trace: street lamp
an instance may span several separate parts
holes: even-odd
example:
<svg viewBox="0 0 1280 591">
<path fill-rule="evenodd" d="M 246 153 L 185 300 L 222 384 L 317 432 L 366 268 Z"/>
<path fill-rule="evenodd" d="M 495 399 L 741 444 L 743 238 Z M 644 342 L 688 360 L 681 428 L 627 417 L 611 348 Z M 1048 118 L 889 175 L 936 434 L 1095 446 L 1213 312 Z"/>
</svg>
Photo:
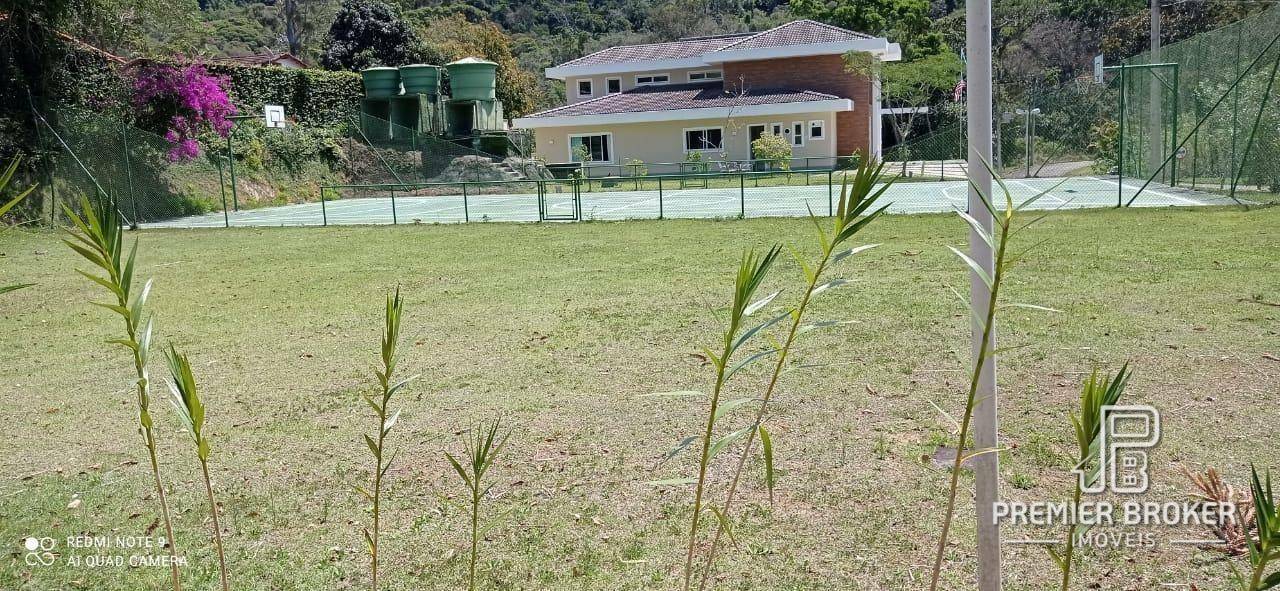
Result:
<svg viewBox="0 0 1280 591">
<path fill-rule="evenodd" d="M 1038 108 L 1025 109 L 1019 108 L 1014 111 L 1018 115 L 1024 116 L 1025 172 L 1024 177 L 1031 177 L 1031 165 L 1033 158 L 1034 124 L 1033 117 L 1041 115 L 1041 110 Z"/>
</svg>

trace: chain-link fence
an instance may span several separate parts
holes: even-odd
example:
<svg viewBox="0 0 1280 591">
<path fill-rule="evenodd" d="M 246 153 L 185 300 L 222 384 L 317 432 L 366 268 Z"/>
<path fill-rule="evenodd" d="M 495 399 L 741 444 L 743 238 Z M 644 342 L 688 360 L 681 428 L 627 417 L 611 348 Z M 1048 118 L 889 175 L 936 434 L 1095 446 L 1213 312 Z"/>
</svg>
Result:
<svg viewBox="0 0 1280 591">
<path fill-rule="evenodd" d="M 1109 68 L 1109 75 L 1123 82 L 1123 101 L 1113 119 L 1119 170 L 1128 176 L 1193 187 L 1235 192 L 1241 189 L 1280 192 L 1280 89 L 1275 82 L 1280 61 L 1280 5 L 1232 24 L 1124 61 L 1121 67 Z"/>
</svg>

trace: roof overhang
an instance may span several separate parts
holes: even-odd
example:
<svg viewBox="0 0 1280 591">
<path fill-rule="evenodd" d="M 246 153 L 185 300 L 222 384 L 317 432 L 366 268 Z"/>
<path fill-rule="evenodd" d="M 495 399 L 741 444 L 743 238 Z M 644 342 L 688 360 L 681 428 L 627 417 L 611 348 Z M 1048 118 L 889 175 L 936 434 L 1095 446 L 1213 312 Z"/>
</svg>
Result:
<svg viewBox="0 0 1280 591">
<path fill-rule="evenodd" d="M 743 49 L 725 49 L 707 53 L 702 57 L 709 63 L 717 63 L 828 55 L 841 55 L 852 51 L 867 52 L 877 55 L 884 61 L 901 61 L 901 48 L 899 44 L 890 42 L 884 38 L 873 38 L 848 41 Z"/>
<path fill-rule="evenodd" d="M 729 107 L 713 107 L 652 111 L 517 118 L 513 122 L 513 127 L 531 129 L 594 125 L 607 125 L 712 119 L 724 119 L 730 117 L 786 115 L 805 113 L 850 111 L 854 109 L 853 100 L 840 98 L 823 100 Z"/>
<path fill-rule="evenodd" d="M 556 66 L 545 69 L 546 78 L 563 80 L 569 77 L 576 77 L 612 74 L 629 74 L 641 72 L 659 72 L 663 70 L 707 67 L 709 63 L 699 56 L 685 58 L 654 60 L 645 60 L 573 66 L 569 65 Z"/>
</svg>

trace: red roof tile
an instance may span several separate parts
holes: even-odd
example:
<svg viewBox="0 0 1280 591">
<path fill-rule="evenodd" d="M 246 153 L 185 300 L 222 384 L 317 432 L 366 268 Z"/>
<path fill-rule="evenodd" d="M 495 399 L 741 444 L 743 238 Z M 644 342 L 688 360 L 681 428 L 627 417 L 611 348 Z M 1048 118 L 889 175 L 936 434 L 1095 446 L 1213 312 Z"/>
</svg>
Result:
<svg viewBox="0 0 1280 591">
<path fill-rule="evenodd" d="M 792 103 L 831 100 L 840 97 L 812 91 L 781 88 L 767 89 L 751 89 L 740 96 L 726 92 L 721 82 L 642 86 L 620 93 L 608 95 L 542 111 L 526 116 L 530 118 L 593 115 L 706 108 Z"/>
</svg>

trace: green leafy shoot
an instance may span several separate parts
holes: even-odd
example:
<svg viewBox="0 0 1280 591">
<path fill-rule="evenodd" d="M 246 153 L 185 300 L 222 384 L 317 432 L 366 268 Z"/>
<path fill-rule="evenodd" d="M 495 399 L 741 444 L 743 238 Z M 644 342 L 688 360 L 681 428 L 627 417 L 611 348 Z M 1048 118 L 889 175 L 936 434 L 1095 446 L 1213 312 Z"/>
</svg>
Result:
<svg viewBox="0 0 1280 591">
<path fill-rule="evenodd" d="M 372 526 L 362 531 L 370 557 L 370 584 L 373 591 L 378 589 L 382 489 L 385 476 L 393 461 L 395 455 L 386 453 L 386 439 L 399 418 L 399 411 L 389 414 L 390 399 L 417 376 L 397 382 L 392 381 L 397 362 L 397 351 L 403 307 L 403 302 L 398 288 L 386 297 L 383 333 L 381 339 L 380 357 L 381 367 L 375 371 L 379 390 L 373 393 L 366 392 L 361 394 L 363 401 L 374 411 L 377 421 L 375 436 L 364 435 L 364 441 L 374 460 L 372 491 L 356 486 L 356 490 L 370 501 L 372 508 Z"/>
<path fill-rule="evenodd" d="M 883 164 L 871 159 L 860 159 L 860 164 L 852 178 L 844 174 L 838 205 L 828 228 L 825 221 L 810 213 L 810 218 L 816 230 L 816 237 L 820 253 L 816 261 L 811 262 L 793 250 L 793 255 L 804 276 L 805 286 L 796 305 L 752 331 L 766 330 L 776 321 L 790 319 L 790 326 L 783 340 L 771 348 L 744 361 L 744 365 L 765 354 L 776 355 L 768 384 L 761 397 L 745 400 L 756 403 L 754 416 L 748 427 L 736 432 L 746 437 L 746 443 L 736 461 L 723 504 L 718 509 L 717 527 L 705 557 L 698 589 L 705 589 L 708 584 L 723 534 L 728 533 L 726 525 L 731 523 L 735 498 L 747 459 L 752 456 L 757 434 L 762 442 L 766 485 L 772 502 L 776 481 L 773 438 L 765 426 L 766 414 L 781 376 L 786 373 L 793 345 L 799 337 L 817 329 L 848 324 L 853 320 L 806 322 L 805 317 L 812 301 L 824 293 L 851 284 L 850 280 L 842 278 L 826 279 L 826 273 L 835 265 L 857 254 L 875 248 L 876 244 L 850 245 L 854 238 L 890 206 L 879 201 L 896 179 L 884 180 Z M 732 376 L 741 367 L 735 367 L 725 378 Z"/>
<path fill-rule="evenodd" d="M 8 165 L 2 174 L 0 172 L 0 195 L 3 195 L 8 185 L 9 185 L 19 166 L 21 158 L 17 158 Z M 34 185 L 20 192 L 14 197 L 8 201 L 0 205 L 0 219 L 11 210 L 26 197 L 33 192 L 36 186 Z M 35 285 L 28 283 L 14 284 L 0 286 L 0 294 L 7 293 Z"/>
<path fill-rule="evenodd" d="M 131 351 L 136 377 L 135 383 L 138 408 L 139 432 L 146 446 L 165 528 L 171 559 L 171 582 L 175 591 L 181 590 L 177 553 L 165 490 L 160 473 L 153 419 L 150 408 L 150 388 L 148 364 L 152 334 L 151 317 L 146 317 L 145 308 L 151 285 L 149 280 L 135 296 L 133 282 L 138 242 L 125 254 L 123 235 L 124 231 L 115 201 L 107 197 L 93 202 L 82 196 L 80 204 L 83 216 L 63 203 L 64 212 L 73 225 L 63 242 L 95 267 L 95 272 L 76 269 L 78 273 L 106 290 L 112 298 L 107 302 L 90 302 L 95 305 L 112 312 L 121 318 L 124 330 L 123 337 L 111 339 L 106 343 L 125 347 Z"/>
<path fill-rule="evenodd" d="M 1009 254 L 1008 245 L 1015 229 L 1014 222 L 1018 212 L 1051 192 L 1057 186 L 1044 190 L 1015 207 L 1013 196 L 1003 179 L 984 161 L 984 165 L 1003 195 L 1004 209 L 1000 211 L 991 197 L 970 180 L 970 185 L 978 195 L 982 206 L 992 219 L 991 230 L 973 216 L 974 212 L 962 212 L 960 216 L 978 238 L 994 251 L 993 272 L 989 273 L 984 265 L 959 249 L 950 248 L 972 274 L 985 284 L 991 294 L 983 311 L 974 311 L 972 320 L 981 332 L 981 344 L 971 369 L 967 398 L 956 445 L 957 452 L 951 469 L 947 504 L 933 562 L 929 591 L 936 591 L 939 585 L 947 541 L 955 511 L 961 468 L 965 461 L 997 451 L 988 449 L 965 453 L 964 448 L 969 439 L 972 419 L 975 409 L 981 400 L 978 395 L 980 378 L 986 365 L 1000 352 L 1007 349 L 995 350 L 993 346 L 993 327 L 997 311 L 1002 307 L 999 302 L 1000 289 L 1007 274 L 1022 257 Z M 1022 306 L 1035 309 L 1052 310 L 1042 306 Z"/>
<path fill-rule="evenodd" d="M 476 569 L 478 561 L 479 540 L 482 533 L 480 518 L 482 501 L 493 485 L 487 484 L 485 478 L 510 438 L 511 432 L 502 428 L 500 418 L 490 421 L 482 422 L 468 431 L 464 436 L 465 450 L 462 459 L 447 452 L 445 456 L 468 490 L 470 510 L 470 544 L 468 590 L 476 590 Z"/>
<path fill-rule="evenodd" d="M 169 349 L 165 352 L 171 379 L 168 384 L 171 395 L 170 402 L 196 445 L 197 457 L 200 463 L 212 519 L 214 539 L 219 561 L 220 573 L 220 580 L 223 591 L 230 590 L 217 505 L 214 495 L 208 469 L 208 460 L 210 453 L 210 445 L 204 433 L 204 424 L 206 409 L 200 397 L 189 360 L 186 355 L 180 353 L 171 344 Z"/>
<path fill-rule="evenodd" d="M 1070 419 L 1078 447 L 1078 454 L 1075 469 L 1080 471 L 1081 477 L 1075 479 L 1072 508 L 1080 504 L 1086 484 L 1091 486 L 1101 474 L 1101 468 L 1094 460 L 1097 456 L 1099 441 L 1105 409 L 1118 403 L 1133 373 L 1125 363 L 1114 377 L 1109 375 L 1103 376 L 1095 369 L 1084 383 L 1081 391 L 1079 414 L 1071 411 Z M 1073 522 L 1069 528 L 1065 549 L 1060 550 L 1053 546 L 1044 546 L 1061 572 L 1061 591 L 1069 590 L 1076 540 L 1080 525 Z"/>
<path fill-rule="evenodd" d="M 721 410 L 721 395 L 728 376 L 742 366 L 731 368 L 730 363 L 736 353 L 757 333 L 789 316 L 786 312 L 767 320 L 748 330 L 740 331 L 745 319 L 763 308 L 776 297 L 776 293 L 757 300 L 755 294 L 780 254 L 781 246 L 775 245 L 762 255 L 750 250 L 742 255 L 735 278 L 731 304 L 719 354 L 709 349 L 703 350 L 715 370 L 714 384 L 711 393 L 705 425 L 701 438 L 698 474 L 695 480 L 694 500 L 684 570 L 684 590 L 688 590 L 692 582 L 694 556 L 697 545 L 697 533 L 704 507 L 708 468 L 713 456 L 744 433 L 736 432 L 714 441 L 717 420 L 725 414 Z M 684 483 L 685 479 L 666 479 L 657 483 Z"/>
<path fill-rule="evenodd" d="M 1264 479 L 1260 477 L 1256 467 L 1251 466 L 1251 491 L 1254 507 L 1256 539 L 1248 539 L 1249 561 L 1251 568 L 1251 574 L 1247 582 L 1237 572 L 1235 578 L 1243 591 L 1262 591 L 1270 589 L 1280 588 L 1280 568 L 1268 574 L 1266 569 L 1273 563 L 1280 563 L 1280 510 L 1277 506 L 1269 470 Z"/>
</svg>

